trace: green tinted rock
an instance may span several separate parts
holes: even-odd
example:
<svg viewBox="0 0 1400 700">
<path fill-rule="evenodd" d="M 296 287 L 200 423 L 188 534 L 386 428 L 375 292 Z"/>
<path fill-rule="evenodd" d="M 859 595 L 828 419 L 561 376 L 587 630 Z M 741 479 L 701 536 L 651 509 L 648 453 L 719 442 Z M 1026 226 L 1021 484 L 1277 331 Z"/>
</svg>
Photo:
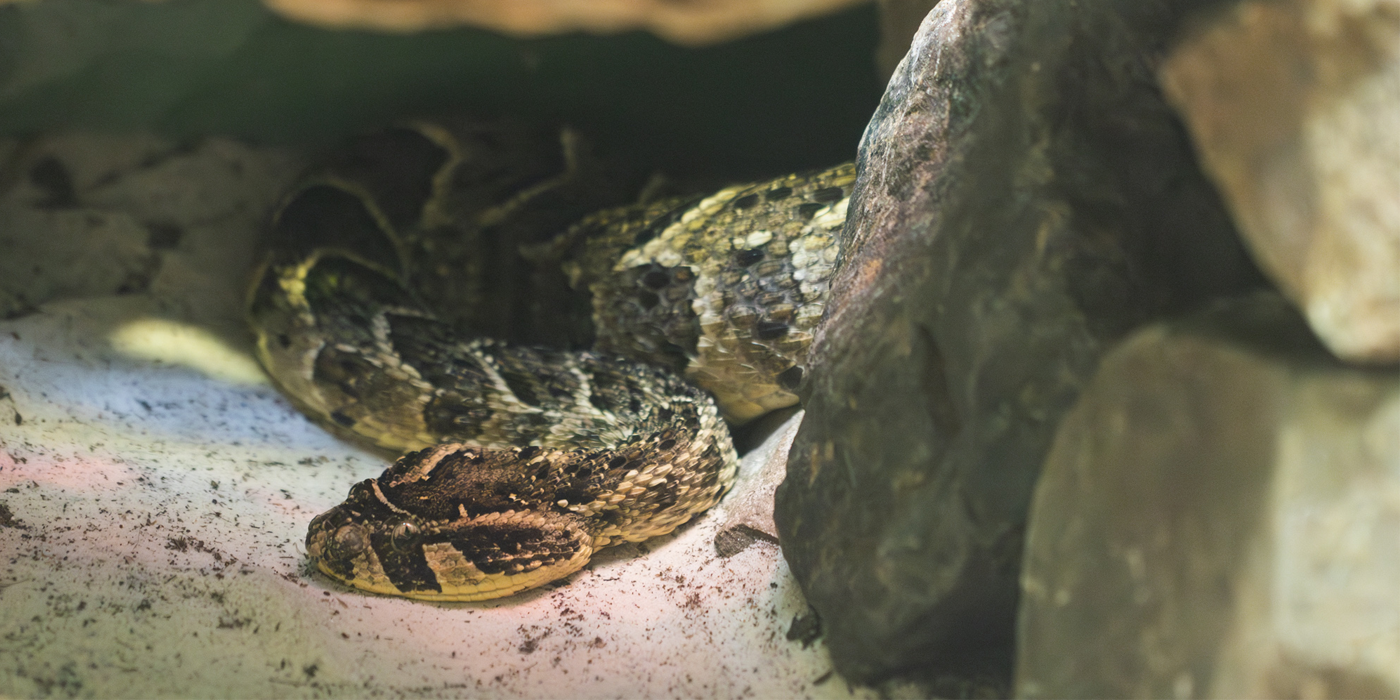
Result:
<svg viewBox="0 0 1400 700">
<path fill-rule="evenodd" d="M 1061 425 L 1036 492 L 1027 540 L 1017 673 L 1017 695 L 1029 697 L 1400 697 L 1400 372 L 1346 368 L 1323 350 L 1300 315 L 1274 294 L 1262 294 L 1221 305 L 1185 321 L 1155 325 L 1136 333 L 1104 360 L 1097 375 Z"/>
<path fill-rule="evenodd" d="M 838 671 L 864 683 L 901 675 L 941 681 L 953 676 L 1009 679 L 1025 511 L 1056 426 L 1112 343 L 1139 324 L 1260 283 L 1213 191 L 1199 173 L 1184 134 L 1158 92 L 1153 66 L 1185 3 L 1071 1 L 943 0 L 924 23 L 865 134 L 841 266 L 823 329 L 814 346 L 805 394 L 807 415 L 793 447 L 775 514 L 785 555 L 827 630 L 826 639 Z"/>
</svg>

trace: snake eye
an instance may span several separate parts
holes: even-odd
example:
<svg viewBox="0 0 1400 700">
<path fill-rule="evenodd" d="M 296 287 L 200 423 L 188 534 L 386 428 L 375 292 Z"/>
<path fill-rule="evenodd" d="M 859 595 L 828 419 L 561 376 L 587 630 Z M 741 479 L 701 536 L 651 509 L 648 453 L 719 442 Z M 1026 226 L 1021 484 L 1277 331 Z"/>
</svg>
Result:
<svg viewBox="0 0 1400 700">
<path fill-rule="evenodd" d="M 343 556 L 354 556 L 360 554 L 366 547 L 368 543 L 365 531 L 361 526 L 354 524 L 349 524 L 339 528 L 335 533 L 334 540 L 336 547 Z"/>
<path fill-rule="evenodd" d="M 415 545 L 417 541 L 419 533 L 419 528 L 411 522 L 404 521 L 394 527 L 390 534 L 391 542 L 395 549 L 402 551 L 406 551 Z"/>
</svg>

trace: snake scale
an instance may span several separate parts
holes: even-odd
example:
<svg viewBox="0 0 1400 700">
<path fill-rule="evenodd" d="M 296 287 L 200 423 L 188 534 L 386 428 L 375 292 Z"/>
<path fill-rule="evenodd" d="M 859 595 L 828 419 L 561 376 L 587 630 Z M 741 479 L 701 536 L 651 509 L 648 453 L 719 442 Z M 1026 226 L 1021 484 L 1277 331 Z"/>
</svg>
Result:
<svg viewBox="0 0 1400 700">
<path fill-rule="evenodd" d="M 571 131 L 543 131 L 497 124 L 423 122 L 404 124 L 351 140 L 303 177 L 273 214 L 249 293 L 248 312 L 260 361 L 281 390 L 310 417 L 336 433 L 400 458 L 379 477 L 355 484 L 342 504 L 312 520 L 306 540 L 307 557 L 324 575 L 365 591 L 427 600 L 468 601 L 507 596 L 568 575 L 584 566 L 599 547 L 665 534 L 716 503 L 733 482 L 738 462 L 726 423 L 740 423 L 793 402 L 812 330 L 821 316 L 854 175 L 853 165 L 731 187 L 707 196 L 638 198 L 621 190 Z"/>
</svg>

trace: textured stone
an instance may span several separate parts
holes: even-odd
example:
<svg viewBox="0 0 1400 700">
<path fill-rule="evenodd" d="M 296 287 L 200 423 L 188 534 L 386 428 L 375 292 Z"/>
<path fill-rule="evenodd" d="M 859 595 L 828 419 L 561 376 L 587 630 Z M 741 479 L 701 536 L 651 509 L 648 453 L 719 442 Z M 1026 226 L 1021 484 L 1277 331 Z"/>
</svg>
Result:
<svg viewBox="0 0 1400 700">
<path fill-rule="evenodd" d="M 1400 154 L 1400 3 L 1395 0 L 1291 0 L 1242 2 L 1184 41 L 1164 64 L 1161 81 L 1190 128 L 1208 172 L 1220 186 L 1241 229 L 1264 268 L 1305 312 L 1313 328 L 1338 356 L 1361 362 L 1400 362 Z"/>
<path fill-rule="evenodd" d="M 758 541 L 778 543 L 777 529 L 773 519 L 774 494 L 785 473 L 790 446 L 801 420 L 801 413 L 792 408 L 773 412 L 744 428 L 736 437 L 736 445 L 744 455 L 745 464 L 755 464 L 758 471 L 750 479 L 750 488 L 741 492 L 732 492 L 726 496 L 726 515 L 715 538 L 716 550 L 722 558 L 732 556 Z M 750 447 L 751 443 L 761 437 L 762 443 Z"/>
<path fill-rule="evenodd" d="M 1225 303 L 1196 317 L 1142 329 L 1104 359 L 1093 382 L 1061 425 L 1035 495 L 1027 540 L 1016 693 L 1023 697 L 1400 697 L 1400 372 L 1346 368 L 1323 349 L 1299 315 L 1278 295 L 1267 293 Z"/>
<path fill-rule="evenodd" d="M 892 74 L 909 49 L 913 37 L 926 17 L 938 0 L 878 0 L 881 39 L 876 52 L 876 64 L 883 77 Z"/>
<path fill-rule="evenodd" d="M 188 238 L 204 235 L 233 235 L 244 226 L 257 224 L 300 167 L 300 158 L 280 150 L 252 148 L 224 139 L 208 139 L 196 144 L 182 144 L 149 136 L 117 136 L 81 133 L 35 137 L 0 144 L 12 181 L 0 186 L 0 318 L 12 318 L 34 311 L 44 303 L 60 299 L 144 292 L 183 273 L 190 256 L 181 248 Z M 211 260 L 203 262 L 224 272 L 226 281 L 241 280 L 246 271 Z"/>
<path fill-rule="evenodd" d="M 675 42 L 690 45 L 708 44 L 774 28 L 801 19 L 836 11 L 868 0 L 712 0 L 705 2 L 677 2 L 673 0 L 264 0 L 269 7 L 291 18 L 333 27 L 348 27 L 411 31 L 468 25 L 524 36 L 581 31 L 611 33 L 644 28 Z"/>
<path fill-rule="evenodd" d="M 898 674 L 941 681 L 953 674 L 1009 679 L 1026 508 L 1055 427 L 1111 343 L 1142 322 L 1260 282 L 1213 191 L 1197 169 L 1184 135 L 1158 90 L 1152 66 L 1166 39 L 1175 32 L 1180 3 L 1138 2 L 942 0 L 925 20 L 865 134 L 838 277 L 803 391 L 807 413 L 790 453 L 787 478 L 778 490 L 775 515 L 785 556 L 823 622 L 834 665 L 850 680 L 872 683 Z"/>
</svg>

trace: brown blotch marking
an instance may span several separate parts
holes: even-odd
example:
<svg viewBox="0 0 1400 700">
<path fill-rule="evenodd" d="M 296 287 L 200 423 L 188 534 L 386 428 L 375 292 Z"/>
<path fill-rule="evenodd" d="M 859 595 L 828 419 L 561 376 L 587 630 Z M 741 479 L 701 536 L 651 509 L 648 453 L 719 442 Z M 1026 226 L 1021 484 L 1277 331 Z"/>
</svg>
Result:
<svg viewBox="0 0 1400 700">
<path fill-rule="evenodd" d="M 326 348 L 316 358 L 313 365 L 312 380 L 317 383 L 331 385 L 348 397 L 357 399 L 361 397 L 360 380 L 373 376 L 375 368 L 360 355 L 344 352 L 336 348 Z"/>
<path fill-rule="evenodd" d="M 370 544 L 381 563 L 385 574 L 398 591 L 405 593 L 411 593 L 424 591 L 441 592 L 441 586 L 437 580 L 436 574 L 428 563 L 420 542 L 409 546 L 394 543 L 391 534 L 373 528 L 369 533 Z"/>
<path fill-rule="evenodd" d="M 398 252 L 362 199 L 354 193 L 332 185 L 318 184 L 304 188 L 277 213 L 271 230 L 272 244 L 302 258 L 319 248 L 354 250 L 369 260 L 392 261 L 398 260 Z"/>
<path fill-rule="evenodd" d="M 757 204 L 759 197 L 757 194 L 749 194 L 734 200 L 733 205 L 735 209 L 747 209 L 751 208 Z"/>
<path fill-rule="evenodd" d="M 779 187 L 769 191 L 766 194 L 766 199 L 771 202 L 780 200 L 791 196 L 793 191 L 791 187 Z"/>
<path fill-rule="evenodd" d="M 423 416 L 426 428 L 442 436 L 460 440 L 470 439 L 478 435 L 481 426 L 489 422 L 493 413 L 483 398 L 478 396 L 468 396 L 456 391 L 446 391 L 432 399 L 424 409 Z"/>
<path fill-rule="evenodd" d="M 499 375 L 508 388 L 520 402 L 528 406 L 541 406 L 541 398 L 536 391 L 538 376 L 526 372 L 506 371 L 500 371 Z"/>
<path fill-rule="evenodd" d="M 799 217 L 805 219 L 811 219 L 819 211 L 827 207 L 820 203 L 814 203 L 810 202 L 801 204 L 796 208 L 796 212 Z"/>
<path fill-rule="evenodd" d="M 765 254 L 762 249 L 748 249 L 738 251 L 735 255 L 735 260 L 736 264 L 742 267 L 746 267 L 762 260 Z"/>
<path fill-rule="evenodd" d="M 840 200 L 844 195 L 844 190 L 839 187 L 827 187 L 817 190 L 811 194 L 811 198 L 816 202 L 832 202 Z"/>
<path fill-rule="evenodd" d="M 755 325 L 754 332 L 754 336 L 761 340 L 769 340 L 781 337 L 787 334 L 790 328 L 788 324 L 782 322 L 772 321 L 760 321 Z"/>
<path fill-rule="evenodd" d="M 661 227 L 653 226 L 648 226 L 634 236 L 633 243 L 633 247 L 638 247 L 654 239 L 661 232 Z"/>
</svg>

